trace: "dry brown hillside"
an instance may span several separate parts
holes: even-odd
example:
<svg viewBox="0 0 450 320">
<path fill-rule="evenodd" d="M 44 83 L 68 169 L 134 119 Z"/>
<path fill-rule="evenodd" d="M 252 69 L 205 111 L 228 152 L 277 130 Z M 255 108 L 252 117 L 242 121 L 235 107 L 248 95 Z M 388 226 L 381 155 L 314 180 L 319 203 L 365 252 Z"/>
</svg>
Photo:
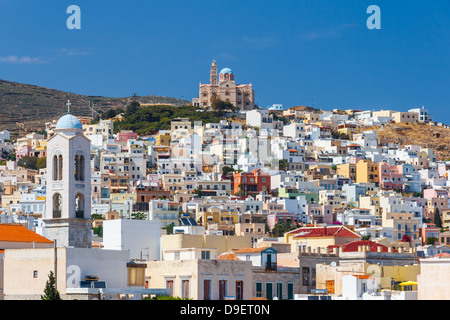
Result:
<svg viewBox="0 0 450 320">
<path fill-rule="evenodd" d="M 400 123 L 392 123 L 382 126 L 368 127 L 364 127 L 364 131 L 371 130 L 377 130 L 380 143 L 390 143 L 399 144 L 400 146 L 411 145 L 419 145 L 424 148 L 432 148 L 439 159 L 450 159 L 450 130 L 449 128 L 426 124 Z"/>
</svg>

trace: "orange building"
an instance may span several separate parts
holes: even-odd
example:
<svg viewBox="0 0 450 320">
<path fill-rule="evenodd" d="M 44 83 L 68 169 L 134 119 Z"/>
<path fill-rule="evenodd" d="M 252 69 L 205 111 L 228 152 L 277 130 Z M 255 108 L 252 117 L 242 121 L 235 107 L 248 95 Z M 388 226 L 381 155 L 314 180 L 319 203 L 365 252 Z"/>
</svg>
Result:
<svg viewBox="0 0 450 320">
<path fill-rule="evenodd" d="M 233 174 L 233 194 L 238 195 L 256 195 L 261 193 L 268 194 L 271 190 L 271 185 L 270 174 L 265 173 L 260 169 L 254 169 L 251 173 L 235 172 Z"/>
</svg>

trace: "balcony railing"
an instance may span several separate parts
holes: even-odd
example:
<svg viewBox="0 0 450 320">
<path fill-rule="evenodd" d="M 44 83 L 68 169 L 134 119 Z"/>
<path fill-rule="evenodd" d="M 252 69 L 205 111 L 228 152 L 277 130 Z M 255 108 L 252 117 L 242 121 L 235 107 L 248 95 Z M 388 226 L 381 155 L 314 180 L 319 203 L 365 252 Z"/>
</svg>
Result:
<svg viewBox="0 0 450 320">
<path fill-rule="evenodd" d="M 277 263 L 275 262 L 266 262 L 265 269 L 268 270 L 277 270 Z"/>
</svg>

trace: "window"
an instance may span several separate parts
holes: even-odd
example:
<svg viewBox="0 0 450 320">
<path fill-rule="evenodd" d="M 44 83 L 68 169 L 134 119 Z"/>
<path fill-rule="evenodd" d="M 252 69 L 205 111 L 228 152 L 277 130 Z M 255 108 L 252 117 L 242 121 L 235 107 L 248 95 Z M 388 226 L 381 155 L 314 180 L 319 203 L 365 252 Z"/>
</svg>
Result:
<svg viewBox="0 0 450 320">
<path fill-rule="evenodd" d="M 53 197 L 53 218 L 61 218 L 62 206 L 62 199 L 60 194 L 56 193 Z"/>
<path fill-rule="evenodd" d="M 262 297 L 262 290 L 263 284 L 260 282 L 256 282 L 255 287 L 255 296 L 258 297 Z"/>
<path fill-rule="evenodd" d="M 224 300 L 226 296 L 227 292 L 227 280 L 219 280 L 219 300 Z"/>
<path fill-rule="evenodd" d="M 33 278 L 38 278 L 38 272 L 39 271 L 35 270 L 33 272 Z"/>
<path fill-rule="evenodd" d="M 84 197 L 83 195 L 79 193 L 76 197 L 75 200 L 75 210 L 76 218 L 84 219 Z"/>
<path fill-rule="evenodd" d="M 204 300 L 211 300 L 211 280 L 209 279 L 205 279 L 203 284 L 203 288 Z"/>
<path fill-rule="evenodd" d="M 209 251 L 203 250 L 205 251 L 201 251 L 201 259 L 210 259 L 210 251 Z"/>
<path fill-rule="evenodd" d="M 277 292 L 277 296 L 278 300 L 282 300 L 283 296 L 282 288 L 283 289 L 282 283 L 277 283 L 276 286 Z"/>
<path fill-rule="evenodd" d="M 167 280 L 166 283 L 166 288 L 170 290 L 170 296 L 173 296 L 173 280 Z"/>
<path fill-rule="evenodd" d="M 273 299 L 273 284 L 271 283 L 266 283 L 266 299 L 271 300 Z"/>
<path fill-rule="evenodd" d="M 287 296 L 288 294 L 287 299 L 289 300 L 293 300 L 294 298 L 294 284 L 292 283 L 288 283 L 287 286 Z"/>
<path fill-rule="evenodd" d="M 189 280 L 182 280 L 182 298 L 189 298 Z"/>
<path fill-rule="evenodd" d="M 309 282 L 309 275 L 310 271 L 309 267 L 303 267 L 302 270 L 302 282 L 304 286 L 308 286 L 310 285 Z"/>
<path fill-rule="evenodd" d="M 236 300 L 243 300 L 243 294 L 244 284 L 242 280 L 237 280 L 236 283 Z"/>
</svg>

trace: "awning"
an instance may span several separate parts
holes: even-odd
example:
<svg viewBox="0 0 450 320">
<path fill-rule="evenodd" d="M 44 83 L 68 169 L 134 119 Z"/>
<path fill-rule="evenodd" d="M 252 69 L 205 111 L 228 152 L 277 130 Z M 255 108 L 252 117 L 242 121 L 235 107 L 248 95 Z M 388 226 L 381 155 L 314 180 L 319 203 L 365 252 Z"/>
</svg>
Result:
<svg viewBox="0 0 450 320">
<path fill-rule="evenodd" d="M 418 283 L 413 281 L 405 281 L 407 282 L 403 282 L 398 285 L 401 286 L 407 286 L 414 285 L 418 285 Z"/>
</svg>

